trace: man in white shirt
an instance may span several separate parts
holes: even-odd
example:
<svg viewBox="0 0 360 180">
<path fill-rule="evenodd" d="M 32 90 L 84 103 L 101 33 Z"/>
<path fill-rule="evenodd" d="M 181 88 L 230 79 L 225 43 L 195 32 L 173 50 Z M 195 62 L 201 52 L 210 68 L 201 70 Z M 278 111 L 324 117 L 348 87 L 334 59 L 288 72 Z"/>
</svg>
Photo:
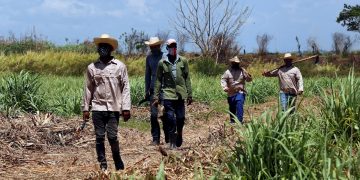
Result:
<svg viewBox="0 0 360 180">
<path fill-rule="evenodd" d="M 263 73 L 263 76 L 268 77 L 278 77 L 279 79 L 280 91 L 280 99 L 282 110 L 285 111 L 289 108 L 293 108 L 291 113 L 295 112 L 295 104 L 297 95 L 301 95 L 303 92 L 303 80 L 302 75 L 299 69 L 292 64 L 294 58 L 290 53 L 286 53 L 284 56 L 284 61 L 285 65 L 282 66 L 278 69 L 272 71 L 266 72 Z"/>
</svg>

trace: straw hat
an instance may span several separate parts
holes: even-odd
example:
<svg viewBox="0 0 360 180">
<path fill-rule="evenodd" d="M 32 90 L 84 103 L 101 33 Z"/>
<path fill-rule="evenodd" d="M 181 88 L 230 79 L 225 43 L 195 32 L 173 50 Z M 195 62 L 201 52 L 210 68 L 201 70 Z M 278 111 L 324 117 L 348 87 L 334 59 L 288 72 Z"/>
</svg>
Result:
<svg viewBox="0 0 360 180">
<path fill-rule="evenodd" d="M 109 44 L 113 47 L 113 51 L 114 50 L 118 48 L 118 41 L 114 38 L 107 34 L 103 34 L 99 37 L 95 37 L 94 39 L 94 43 L 98 46 L 100 43 L 104 43 Z"/>
<path fill-rule="evenodd" d="M 285 59 L 294 60 L 294 57 L 290 54 L 292 53 L 285 53 L 284 57 L 284 61 Z"/>
<path fill-rule="evenodd" d="M 175 39 L 169 39 L 166 41 L 166 45 L 170 45 L 174 43 L 176 44 L 177 43 Z"/>
<path fill-rule="evenodd" d="M 144 43 L 149 46 L 150 46 L 160 45 L 164 42 L 161 40 L 157 37 L 150 37 L 149 41 L 145 41 Z"/>
<path fill-rule="evenodd" d="M 231 62 L 240 63 L 240 59 L 236 56 L 232 58 L 229 60 Z"/>
</svg>

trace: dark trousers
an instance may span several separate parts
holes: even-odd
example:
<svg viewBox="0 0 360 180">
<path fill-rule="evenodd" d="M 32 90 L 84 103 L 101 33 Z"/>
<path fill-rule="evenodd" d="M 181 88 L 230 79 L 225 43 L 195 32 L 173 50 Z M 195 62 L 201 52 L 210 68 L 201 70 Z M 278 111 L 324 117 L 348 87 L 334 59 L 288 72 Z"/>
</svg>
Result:
<svg viewBox="0 0 360 180">
<path fill-rule="evenodd" d="M 120 155 L 119 142 L 117 137 L 119 120 L 120 114 L 119 112 L 101 111 L 93 111 L 92 113 L 92 117 L 94 125 L 96 137 L 96 149 L 98 162 L 100 163 L 101 168 L 107 169 L 107 163 L 105 153 L 105 143 L 104 145 L 105 137 L 105 133 L 107 134 L 107 138 L 111 147 L 112 154 L 116 169 L 116 170 L 123 169 L 124 169 L 124 165 Z"/>
<path fill-rule="evenodd" d="M 245 100 L 246 95 L 242 93 L 238 93 L 232 96 L 228 97 L 229 110 L 231 114 L 230 115 L 230 120 L 231 122 L 235 122 L 234 120 L 234 116 L 232 115 L 236 115 L 237 118 L 242 124 L 243 120 L 243 112 L 244 114 L 243 108 Z"/>
<path fill-rule="evenodd" d="M 150 108 L 151 116 L 150 114 L 151 128 L 151 132 L 153 140 L 153 142 L 160 142 L 160 126 L 158 120 L 158 109 L 157 107 L 152 105 L 153 100 L 153 96 L 151 96 L 150 101 Z M 168 134 L 167 123 L 165 116 L 161 118 L 163 125 L 163 129 L 165 137 L 165 141 L 167 141 Z"/>
<path fill-rule="evenodd" d="M 164 100 L 163 102 L 165 110 L 165 114 L 168 127 L 169 136 L 170 140 L 170 143 L 175 143 L 176 139 L 176 132 L 178 135 L 182 135 L 183 128 L 185 119 L 185 107 L 184 100 Z"/>
</svg>

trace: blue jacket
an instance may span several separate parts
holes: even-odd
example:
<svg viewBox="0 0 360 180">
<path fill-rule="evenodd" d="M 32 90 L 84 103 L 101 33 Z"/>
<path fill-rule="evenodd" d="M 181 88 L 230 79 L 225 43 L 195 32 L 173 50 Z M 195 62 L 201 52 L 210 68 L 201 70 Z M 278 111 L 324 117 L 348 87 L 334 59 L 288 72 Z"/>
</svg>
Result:
<svg viewBox="0 0 360 180">
<path fill-rule="evenodd" d="M 158 66 L 158 62 L 162 59 L 163 55 L 163 52 L 160 51 L 160 53 L 155 53 L 155 54 L 150 52 L 150 53 L 146 58 L 146 62 L 145 81 L 145 94 L 149 94 L 147 93 L 153 94 L 155 85 L 157 68 Z"/>
</svg>

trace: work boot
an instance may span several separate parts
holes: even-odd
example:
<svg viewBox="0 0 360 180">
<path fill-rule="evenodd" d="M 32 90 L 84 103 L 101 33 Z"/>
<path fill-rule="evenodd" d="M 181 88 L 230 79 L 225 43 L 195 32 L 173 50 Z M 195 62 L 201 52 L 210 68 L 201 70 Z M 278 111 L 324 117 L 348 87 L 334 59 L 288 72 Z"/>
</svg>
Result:
<svg viewBox="0 0 360 180">
<path fill-rule="evenodd" d="M 169 135 L 166 131 L 165 133 L 164 131 L 165 143 L 169 143 Z"/>
<path fill-rule="evenodd" d="M 118 140 L 116 139 L 109 139 L 110 147 L 111 145 L 112 154 L 115 165 L 116 170 L 122 170 L 124 169 L 124 165 L 120 155 L 119 144 Z"/>
<path fill-rule="evenodd" d="M 183 142 L 182 131 L 179 131 L 176 138 L 176 146 L 179 147 L 181 146 Z"/>
<path fill-rule="evenodd" d="M 160 145 L 160 141 L 158 140 L 153 140 L 151 143 L 151 145 L 157 146 Z"/>
<path fill-rule="evenodd" d="M 169 140 L 170 144 L 169 145 L 170 149 L 176 149 L 176 140 L 177 136 L 176 133 L 172 133 L 174 134 L 170 134 Z"/>
<path fill-rule="evenodd" d="M 105 172 L 107 169 L 107 163 L 106 162 L 102 162 L 101 164 L 100 162 L 100 167 L 101 171 Z"/>
<path fill-rule="evenodd" d="M 104 138 L 97 138 L 96 141 L 96 145 L 97 159 L 100 164 L 100 169 L 102 170 L 106 170 L 107 168 L 107 163 L 105 153 L 105 149 Z"/>
<path fill-rule="evenodd" d="M 114 159 L 115 163 L 115 167 L 116 171 L 120 170 L 124 170 L 124 165 L 122 160 L 120 157 L 120 159 L 116 161 Z"/>
</svg>

